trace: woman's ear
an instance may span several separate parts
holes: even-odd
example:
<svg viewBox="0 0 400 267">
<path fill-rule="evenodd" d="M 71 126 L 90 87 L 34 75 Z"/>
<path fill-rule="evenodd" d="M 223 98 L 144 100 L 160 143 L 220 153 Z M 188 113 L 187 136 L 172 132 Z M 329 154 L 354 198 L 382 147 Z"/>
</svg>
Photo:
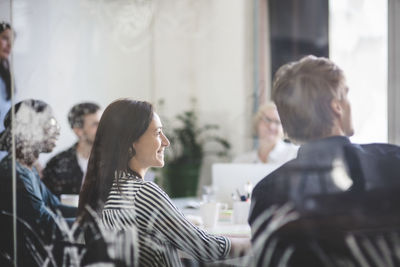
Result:
<svg viewBox="0 0 400 267">
<path fill-rule="evenodd" d="M 134 157 L 136 153 L 135 149 L 134 145 L 135 147 L 135 144 L 133 144 L 129 147 L 128 151 L 129 157 L 130 158 Z"/>
</svg>

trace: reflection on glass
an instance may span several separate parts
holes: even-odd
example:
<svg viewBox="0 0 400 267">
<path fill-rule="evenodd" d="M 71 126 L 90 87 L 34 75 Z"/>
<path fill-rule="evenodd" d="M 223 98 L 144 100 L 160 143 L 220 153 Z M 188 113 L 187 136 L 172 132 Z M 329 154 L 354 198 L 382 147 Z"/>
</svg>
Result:
<svg viewBox="0 0 400 267">
<path fill-rule="evenodd" d="M 2 53 L 0 89 L 7 88 L 8 81 L 14 83 L 8 70 L 11 62 L 14 66 L 18 100 L 33 98 L 47 101 L 54 109 L 35 110 L 42 104 L 28 104 L 19 107 L 7 126 L 15 126 L 13 131 L 7 130 L 2 138 L 11 154 L 0 166 L 9 182 L 17 183 L 18 205 L 26 205 L 20 218 L 29 223 L 30 227 L 18 219 L 19 234 L 18 240 L 31 241 L 18 243 L 18 247 L 28 245 L 37 249 L 19 260 L 29 260 L 33 256 L 36 265 L 78 266 L 100 262 L 112 265 L 137 266 L 144 246 L 158 250 L 165 258 L 157 262 L 170 261 L 179 266 L 183 260 L 177 257 L 176 249 L 186 250 L 183 234 L 189 229 L 202 233 L 175 208 L 160 189 L 154 202 L 165 204 L 147 217 L 139 219 L 135 213 L 128 213 L 119 220 L 113 220 L 95 210 L 88 209 L 88 224 L 71 226 L 72 220 L 63 220 L 57 211 L 63 211 L 62 204 L 44 186 L 34 165 L 37 160 L 44 168 L 51 155 L 43 153 L 61 151 L 75 140 L 65 118 L 71 106 L 84 100 L 98 102 L 105 106 L 121 96 L 152 101 L 164 97 L 168 103 L 167 115 L 172 118 L 188 106 L 190 97 L 197 97 L 201 122 L 219 123 L 235 151 L 245 151 L 244 138 L 251 124 L 247 113 L 250 86 L 247 81 L 252 68 L 249 57 L 248 17 L 252 1 L 140 0 L 125 1 L 75 0 L 44 1 L 14 0 L 13 24 L 19 35 L 13 51 L 15 61 L 9 62 L 11 48 L 7 32 L 0 36 L 0 58 Z M 301 237 L 322 226 L 347 228 L 355 222 L 357 226 L 370 222 L 379 226 L 383 219 L 391 219 L 394 225 L 399 225 L 395 204 L 399 202 L 397 190 L 356 195 L 348 194 L 348 190 L 384 186 L 393 166 L 385 168 L 389 173 L 377 175 L 375 161 L 359 161 L 359 154 L 340 149 L 335 141 L 347 141 L 344 137 L 331 139 L 334 144 L 303 147 L 305 165 L 295 166 L 282 176 L 268 182 L 269 187 L 257 195 L 262 201 L 251 201 L 251 209 L 270 198 L 282 199 L 288 194 L 294 202 L 268 207 L 257 220 L 252 234 L 263 228 L 262 241 L 254 241 L 254 257 L 240 258 L 236 263 L 243 266 L 251 266 L 258 262 L 263 266 L 284 266 L 296 259 L 293 244 L 276 250 L 281 232 L 285 237 L 294 233 L 294 244 L 301 244 Z M 355 94 L 354 117 L 356 132 L 361 137 L 378 139 L 385 135 L 385 126 L 374 118 L 386 118 L 382 111 L 387 109 L 374 100 L 385 100 L 385 94 L 378 85 L 382 85 L 386 74 L 385 44 L 384 5 L 366 1 L 329 1 L 331 10 L 328 13 L 328 1 L 270 1 L 272 72 L 285 62 L 300 58 L 303 54 L 331 55 L 346 72 L 350 89 L 350 100 Z M 374 263 L 379 266 L 399 265 L 399 257 L 390 249 L 400 246 L 397 233 L 389 231 L 378 232 L 379 238 L 349 231 L 345 236 L 327 231 L 330 240 L 338 241 L 341 249 L 346 248 L 353 258 L 339 257 L 334 253 L 327 256 L 319 250 L 310 252 L 326 262 L 318 266 L 334 264 L 328 260 L 361 263 L 370 260 L 367 249 L 371 255 L 379 255 L 369 245 L 369 241 L 385 248 L 385 258 L 374 258 Z M 213 260 L 228 252 L 227 246 L 210 250 L 202 237 L 191 242 L 189 249 L 197 260 L 206 251 Z M 118 184 L 110 186 L 115 190 L 103 194 L 118 198 L 119 204 L 128 206 L 134 203 L 129 180 L 121 185 L 126 195 L 120 195 Z M 10 211 L 12 185 L 0 184 L 3 209 Z M 165 232 L 174 228 L 174 216 L 178 216 L 187 227 L 164 239 Z M 263 117 L 264 126 L 279 127 L 278 118 Z M 365 109 L 355 101 L 360 99 L 365 102 L 365 94 L 372 104 Z M 2 213 L 1 224 L 15 218 L 12 213 Z M 343 97 L 339 105 L 349 113 L 348 98 Z M 46 203 L 37 210 L 37 205 L 27 206 L 32 199 Z M 343 121 L 345 135 L 350 135 L 350 121 Z M 363 25 L 368 20 L 368 34 L 353 25 Z M 299 130 L 310 130 L 302 120 L 293 120 L 300 123 Z M 116 146 L 122 134 L 118 132 L 110 150 Z M 378 16 L 372 22 L 361 11 Z M 36 219 L 39 214 L 45 214 L 47 223 Z M 359 127 L 368 118 L 373 126 Z M 365 66 L 383 66 L 373 72 Z M 366 88 L 362 97 L 357 93 L 357 88 Z M 303 252 L 301 246 L 296 255 L 311 255 Z M 299 111 L 309 110 L 309 105 L 304 104 Z M 5 236 L 13 232 L 1 227 Z M 323 220 L 306 220 L 315 215 Z M 365 58 L 378 63 L 365 64 Z M 112 199 L 106 212 L 112 210 Z M 111 215 L 128 211 L 121 209 Z M 364 118 L 358 118 L 357 113 L 363 113 Z M 281 124 L 287 128 L 287 121 L 283 120 Z M 243 217 L 236 220 L 243 222 L 248 219 Z M 314 123 L 314 117 L 305 121 Z M 89 233 L 94 239 L 85 239 Z M 331 42 L 328 52 L 328 36 Z M 15 237 L 8 236 L 11 243 Z M 326 155 L 330 164 L 325 164 Z"/>
</svg>

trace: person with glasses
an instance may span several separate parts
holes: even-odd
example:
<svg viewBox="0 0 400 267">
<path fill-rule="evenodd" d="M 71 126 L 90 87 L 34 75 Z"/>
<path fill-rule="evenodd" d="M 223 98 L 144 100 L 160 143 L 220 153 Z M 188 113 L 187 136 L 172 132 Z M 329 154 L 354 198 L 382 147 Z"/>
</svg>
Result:
<svg viewBox="0 0 400 267">
<path fill-rule="evenodd" d="M 283 139 L 283 132 L 277 108 L 273 102 L 268 102 L 260 107 L 254 118 L 253 129 L 254 134 L 257 138 L 257 149 L 238 156 L 232 161 L 235 163 L 258 163 L 282 165 L 284 163 L 296 157 L 298 147 L 290 143 L 285 142 Z"/>
<path fill-rule="evenodd" d="M 12 203 L 11 203 L 13 168 L 12 158 L 15 157 L 16 184 L 17 202 L 17 216 L 29 224 L 39 235 L 43 234 L 44 239 L 50 239 L 57 230 L 57 223 L 58 211 L 60 211 L 70 224 L 74 222 L 77 209 L 76 207 L 62 205 L 56 196 L 52 194 L 40 179 L 38 172 L 34 164 L 42 153 L 48 153 L 52 151 L 59 135 L 59 126 L 49 105 L 41 100 L 27 99 L 16 104 L 14 108 L 15 114 L 12 119 L 11 109 L 7 114 L 4 120 L 5 130 L 0 133 L 0 151 L 7 151 L 7 155 L 0 163 L 0 210 L 12 212 Z M 15 155 L 13 151 L 12 139 L 14 134 Z"/>
</svg>

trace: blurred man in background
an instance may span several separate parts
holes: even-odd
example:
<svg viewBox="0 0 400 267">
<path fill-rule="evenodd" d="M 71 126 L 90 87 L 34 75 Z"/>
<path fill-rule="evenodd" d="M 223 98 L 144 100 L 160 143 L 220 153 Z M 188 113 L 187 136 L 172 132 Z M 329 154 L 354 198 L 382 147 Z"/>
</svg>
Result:
<svg viewBox="0 0 400 267">
<path fill-rule="evenodd" d="M 43 181 L 53 193 L 59 196 L 62 194 L 79 194 L 86 172 L 88 161 L 96 133 L 101 114 L 99 105 L 89 102 L 85 102 L 74 105 L 71 109 L 68 115 L 68 120 L 71 127 L 78 139 L 78 142 L 68 149 L 61 152 L 49 160 L 43 172 Z"/>
</svg>

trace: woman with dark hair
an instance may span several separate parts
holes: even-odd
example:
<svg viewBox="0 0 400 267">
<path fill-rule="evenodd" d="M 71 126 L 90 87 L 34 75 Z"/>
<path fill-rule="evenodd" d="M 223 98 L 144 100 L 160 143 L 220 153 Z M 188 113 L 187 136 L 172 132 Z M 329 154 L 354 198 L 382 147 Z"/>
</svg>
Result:
<svg viewBox="0 0 400 267">
<path fill-rule="evenodd" d="M 139 266 L 181 266 L 177 250 L 182 250 L 191 255 L 199 261 L 215 261 L 245 250 L 249 245 L 249 240 L 231 239 L 221 236 L 211 235 L 190 223 L 180 211 L 176 208 L 167 195 L 155 183 L 142 180 L 149 167 L 164 167 L 164 150 L 169 146 L 169 142 L 162 130 L 162 126 L 159 116 L 154 112 L 151 103 L 122 99 L 114 102 L 106 108 L 101 118 L 90 157 L 87 173 L 83 187 L 80 193 L 79 208 L 79 213 L 83 224 L 87 221 L 86 210 L 88 206 L 92 209 L 102 218 L 102 223 L 105 228 L 111 230 L 128 230 L 137 229 L 137 242 L 136 247 L 139 251 Z"/>
<path fill-rule="evenodd" d="M 7 112 L 11 105 L 10 101 L 11 97 L 12 88 L 11 83 L 11 75 L 9 67 L 9 58 L 11 51 L 12 43 L 11 45 L 12 39 L 12 30 L 10 24 L 4 22 L 0 22 L 0 86 L 1 102 L 0 118 L 2 122 Z M 5 129 L 2 124 L 0 130 Z"/>
<path fill-rule="evenodd" d="M 11 52 L 12 42 L 12 30 L 10 24 L 4 22 L 0 22 L 0 131 L 4 130 L 3 121 L 7 112 L 11 106 L 11 98 L 12 88 L 11 79 L 12 81 L 9 65 L 9 57 Z M 0 159 L 7 155 L 3 152 L 0 152 Z"/>
</svg>

